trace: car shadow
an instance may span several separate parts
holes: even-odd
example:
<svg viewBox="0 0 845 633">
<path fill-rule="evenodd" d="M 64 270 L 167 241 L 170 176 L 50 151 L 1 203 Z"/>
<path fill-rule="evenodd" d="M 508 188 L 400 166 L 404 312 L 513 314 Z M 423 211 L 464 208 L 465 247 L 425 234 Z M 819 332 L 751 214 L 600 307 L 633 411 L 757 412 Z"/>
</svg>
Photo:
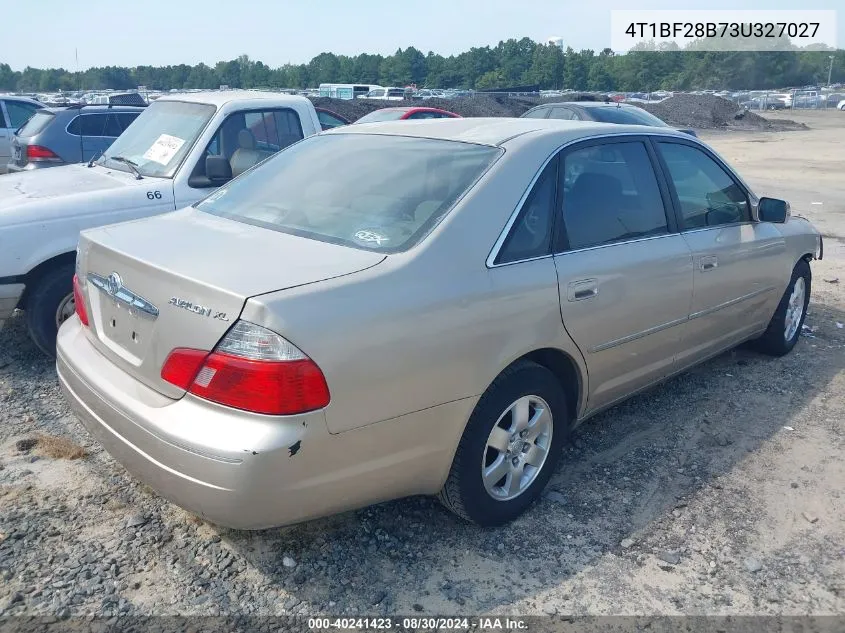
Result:
<svg viewBox="0 0 845 633">
<path fill-rule="evenodd" d="M 456 614 L 491 611 L 539 594 L 580 573 L 597 567 L 605 556 L 636 556 L 626 548 L 649 526 L 669 519 L 706 489 L 721 488 L 720 480 L 777 434 L 799 426 L 802 413 L 845 366 L 845 331 L 835 326 L 845 321 L 843 311 L 812 303 L 803 337 L 792 353 L 780 359 L 763 356 L 743 347 L 726 353 L 589 420 L 577 429 L 542 500 L 512 524 L 496 529 L 482 529 L 458 519 L 432 499 L 420 497 L 396 501 L 286 528 L 256 532 L 217 529 L 226 544 L 258 571 L 269 586 L 284 590 L 276 605 L 277 610 L 337 613 L 339 606 L 354 605 L 350 612 L 373 614 L 408 613 Z"/>
</svg>

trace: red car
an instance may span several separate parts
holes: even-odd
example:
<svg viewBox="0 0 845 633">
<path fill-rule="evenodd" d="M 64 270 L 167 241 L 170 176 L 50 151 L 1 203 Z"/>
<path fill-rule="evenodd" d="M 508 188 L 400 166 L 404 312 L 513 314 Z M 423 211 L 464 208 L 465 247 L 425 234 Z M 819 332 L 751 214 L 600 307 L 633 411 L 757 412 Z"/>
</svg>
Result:
<svg viewBox="0 0 845 633">
<path fill-rule="evenodd" d="M 460 115 L 442 109 L 427 107 L 389 107 L 376 110 L 358 119 L 356 123 L 376 122 L 411 119 L 415 120 L 420 119 L 461 118 Z"/>
</svg>

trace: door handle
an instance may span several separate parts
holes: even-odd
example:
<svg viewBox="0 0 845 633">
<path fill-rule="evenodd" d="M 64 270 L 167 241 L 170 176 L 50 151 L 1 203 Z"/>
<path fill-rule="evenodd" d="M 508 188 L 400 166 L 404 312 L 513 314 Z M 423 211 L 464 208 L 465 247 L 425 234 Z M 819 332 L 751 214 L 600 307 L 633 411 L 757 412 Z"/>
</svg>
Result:
<svg viewBox="0 0 845 633">
<path fill-rule="evenodd" d="M 598 279 L 587 279 L 572 282 L 568 284 L 567 291 L 568 289 L 567 296 L 568 301 L 578 301 L 592 298 L 598 295 Z"/>
<path fill-rule="evenodd" d="M 717 257 L 713 256 L 702 256 L 699 261 L 699 265 L 700 271 L 705 272 L 712 270 L 718 267 L 718 261 Z"/>
</svg>

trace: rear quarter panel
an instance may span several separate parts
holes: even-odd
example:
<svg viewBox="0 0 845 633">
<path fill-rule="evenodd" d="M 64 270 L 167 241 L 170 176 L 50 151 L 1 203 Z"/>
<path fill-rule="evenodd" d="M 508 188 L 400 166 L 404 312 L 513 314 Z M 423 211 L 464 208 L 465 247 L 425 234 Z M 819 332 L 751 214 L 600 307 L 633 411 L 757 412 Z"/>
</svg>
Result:
<svg viewBox="0 0 845 633">
<path fill-rule="evenodd" d="M 556 271 L 552 257 L 488 270 L 485 260 L 526 187 L 546 156 L 533 152 L 496 164 L 481 181 L 423 243 L 408 252 L 389 256 L 386 261 L 369 270 L 333 280 L 251 298 L 240 317 L 279 332 L 313 358 L 325 374 L 332 398 L 326 413 L 330 432 L 338 433 L 482 393 L 505 367 L 528 352 L 547 347 L 561 349 L 576 361 L 586 387 L 586 373 L 579 352 L 565 332 L 560 317 Z M 454 421 L 461 430 L 466 420 Z"/>
</svg>

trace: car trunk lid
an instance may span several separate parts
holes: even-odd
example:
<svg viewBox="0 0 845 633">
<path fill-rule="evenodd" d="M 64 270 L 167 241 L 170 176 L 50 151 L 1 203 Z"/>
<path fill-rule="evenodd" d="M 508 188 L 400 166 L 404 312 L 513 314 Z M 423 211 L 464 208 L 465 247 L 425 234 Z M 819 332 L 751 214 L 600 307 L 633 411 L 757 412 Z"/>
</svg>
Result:
<svg viewBox="0 0 845 633">
<path fill-rule="evenodd" d="M 185 391 L 161 379 L 161 368 L 172 350 L 180 347 L 210 351 L 236 321 L 247 298 L 349 274 L 374 266 L 385 259 L 384 255 L 291 235 L 217 217 L 190 208 L 145 220 L 114 225 L 83 232 L 79 242 L 78 275 L 86 296 L 91 342 L 109 359 L 146 385 L 170 397 L 180 398 Z"/>
</svg>

